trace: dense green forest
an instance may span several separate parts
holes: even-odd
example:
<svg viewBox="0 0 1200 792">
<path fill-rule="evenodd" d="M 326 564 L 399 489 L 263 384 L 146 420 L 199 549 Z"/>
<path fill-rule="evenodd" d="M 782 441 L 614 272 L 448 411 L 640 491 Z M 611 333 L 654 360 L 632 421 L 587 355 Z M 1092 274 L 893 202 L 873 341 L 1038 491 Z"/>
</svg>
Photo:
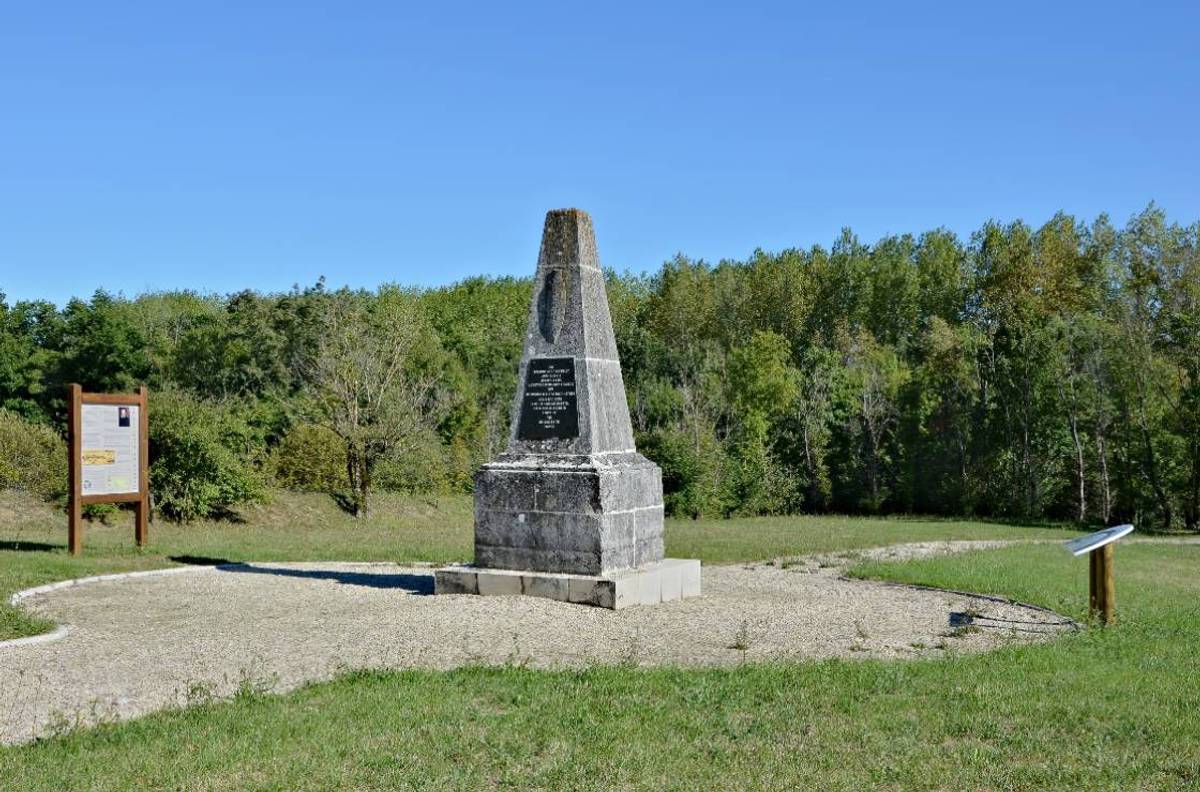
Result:
<svg viewBox="0 0 1200 792">
<path fill-rule="evenodd" d="M 679 256 L 652 275 L 609 274 L 609 296 L 639 448 L 662 466 L 670 513 L 689 516 L 805 512 L 908 512 L 1109 522 L 1132 519 L 1144 527 L 1200 529 L 1200 225 L 1178 226 L 1153 205 L 1119 229 L 1103 216 L 1090 224 L 1059 214 L 1042 226 L 988 223 L 965 242 L 943 229 L 863 244 L 847 229 L 829 248 L 791 249 L 713 265 Z M 478 278 L 427 291 L 387 285 L 373 292 L 331 291 L 321 283 L 282 294 L 166 292 L 127 298 L 102 293 L 59 307 L 39 300 L 0 304 L 0 482 L 61 498 L 64 385 L 74 381 L 96 391 L 123 391 L 145 381 L 152 389 L 152 481 L 159 510 L 179 519 L 221 511 L 277 486 L 347 493 L 377 489 L 469 492 L 473 469 L 505 446 L 531 280 Z"/>
</svg>

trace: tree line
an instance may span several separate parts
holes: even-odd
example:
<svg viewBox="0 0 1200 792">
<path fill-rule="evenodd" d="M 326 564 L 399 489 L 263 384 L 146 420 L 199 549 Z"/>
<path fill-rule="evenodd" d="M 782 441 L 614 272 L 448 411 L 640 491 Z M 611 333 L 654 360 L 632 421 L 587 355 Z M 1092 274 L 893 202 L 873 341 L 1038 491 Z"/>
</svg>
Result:
<svg viewBox="0 0 1200 792">
<path fill-rule="evenodd" d="M 1118 228 L 1104 215 L 1089 224 L 1060 213 L 1042 225 L 988 223 L 965 241 L 945 230 L 887 237 L 869 246 L 846 229 L 830 247 L 754 252 L 747 260 L 710 264 L 680 255 L 652 274 L 608 274 L 608 294 L 639 448 L 663 468 L 668 511 L 678 516 L 828 512 L 968 515 L 1106 523 L 1128 519 L 1147 527 L 1200 530 L 1200 223 L 1181 227 L 1152 205 Z M 373 291 L 328 290 L 322 282 L 282 294 L 159 292 L 128 299 L 102 292 L 59 308 L 45 301 L 0 302 L 0 437 L 40 470 L 33 456 L 64 423 L 64 385 L 76 381 L 93 391 L 121 391 L 145 381 L 152 389 L 152 485 L 165 512 L 180 519 L 221 511 L 277 486 L 333 492 L 361 513 L 372 489 L 436 492 L 470 491 L 472 471 L 504 447 L 531 290 L 529 278 L 472 278 L 448 287 L 418 290 L 389 284 Z"/>
</svg>

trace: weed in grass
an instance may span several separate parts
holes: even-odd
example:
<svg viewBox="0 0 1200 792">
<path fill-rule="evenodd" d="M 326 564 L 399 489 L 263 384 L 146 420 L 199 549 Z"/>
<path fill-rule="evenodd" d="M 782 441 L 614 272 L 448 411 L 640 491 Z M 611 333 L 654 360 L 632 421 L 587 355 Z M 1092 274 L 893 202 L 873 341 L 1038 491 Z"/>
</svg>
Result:
<svg viewBox="0 0 1200 792">
<path fill-rule="evenodd" d="M 463 639 L 464 655 L 466 659 L 466 665 L 471 666 L 481 666 L 486 664 L 487 660 L 485 653 L 475 646 L 471 634 L 464 634 Z"/>
<path fill-rule="evenodd" d="M 627 668 L 635 668 L 639 666 L 640 662 L 642 649 L 639 635 L 636 631 L 631 638 L 621 658 L 620 665 Z"/>
<path fill-rule="evenodd" d="M 62 710 L 54 710 L 50 714 L 45 727 L 45 736 L 49 738 L 62 737 L 68 735 L 75 729 L 78 722 L 78 716 L 70 717 Z"/>
<path fill-rule="evenodd" d="M 733 641 L 728 648 L 735 650 L 740 651 L 745 659 L 746 652 L 750 649 L 752 640 L 751 635 L 750 625 L 748 620 L 743 620 L 736 633 Z"/>
<path fill-rule="evenodd" d="M 184 692 L 185 706 L 196 706 L 210 703 L 217 698 L 215 686 L 212 683 L 200 681 L 189 681 Z"/>
<path fill-rule="evenodd" d="M 243 667 L 239 672 L 238 682 L 234 694 L 234 699 L 238 701 L 256 701 L 264 699 L 275 690 L 279 682 L 279 675 L 275 673 L 265 674 Z"/>
<path fill-rule="evenodd" d="M 69 713 L 61 710 L 56 710 L 51 713 L 45 728 L 44 738 L 63 738 L 90 727 L 94 727 L 118 722 L 118 714 L 115 702 L 107 702 L 95 697 L 87 706 Z"/>
<path fill-rule="evenodd" d="M 509 653 L 505 658 L 504 665 L 513 668 L 524 668 L 529 665 L 531 658 L 527 656 L 523 655 L 519 643 L 519 635 L 515 631 L 512 635 L 512 646 Z"/>
<path fill-rule="evenodd" d="M 779 565 L 781 569 L 788 570 L 795 572 L 810 572 L 809 560 L 802 557 L 788 557 L 781 560 Z"/>
</svg>

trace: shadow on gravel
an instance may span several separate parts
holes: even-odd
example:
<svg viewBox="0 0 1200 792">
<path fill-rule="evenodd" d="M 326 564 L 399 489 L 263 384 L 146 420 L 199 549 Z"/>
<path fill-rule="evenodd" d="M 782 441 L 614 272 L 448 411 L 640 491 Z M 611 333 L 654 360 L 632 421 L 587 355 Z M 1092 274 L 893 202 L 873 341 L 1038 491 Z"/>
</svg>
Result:
<svg viewBox="0 0 1200 792">
<path fill-rule="evenodd" d="M 951 612 L 949 618 L 949 627 L 956 630 L 969 629 L 987 629 L 1011 632 L 1039 634 L 1057 632 L 1060 628 L 1077 626 L 1073 620 L 1063 619 L 1056 621 L 1044 621 L 1002 618 L 965 612 Z"/>
<path fill-rule="evenodd" d="M 215 566 L 226 565 L 232 563 L 227 559 L 202 556 L 182 555 L 170 556 L 167 559 L 173 562 L 186 565 L 207 566 Z"/>
<path fill-rule="evenodd" d="M 434 591 L 434 578 L 432 574 L 392 574 L 329 570 L 300 569 L 262 566 L 239 563 L 218 565 L 217 570 L 223 572 L 272 575 L 315 580 L 327 580 L 342 584 L 384 589 L 398 589 L 419 595 L 432 595 Z"/>
</svg>

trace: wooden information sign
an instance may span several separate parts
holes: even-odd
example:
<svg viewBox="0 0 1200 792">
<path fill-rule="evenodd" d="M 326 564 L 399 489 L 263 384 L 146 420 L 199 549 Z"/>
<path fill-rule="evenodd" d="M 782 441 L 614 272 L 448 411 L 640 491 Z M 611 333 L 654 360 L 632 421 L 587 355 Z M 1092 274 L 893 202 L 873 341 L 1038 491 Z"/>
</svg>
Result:
<svg viewBox="0 0 1200 792">
<path fill-rule="evenodd" d="M 1108 528 L 1067 542 L 1064 547 L 1076 557 L 1088 552 L 1090 565 L 1089 582 L 1089 611 L 1100 618 L 1101 622 L 1106 625 L 1115 623 L 1115 585 L 1113 571 L 1113 562 L 1115 542 L 1133 531 L 1135 527 L 1127 524 Z"/>
<path fill-rule="evenodd" d="M 145 546 L 148 536 L 149 502 L 147 389 L 142 385 L 135 394 L 110 394 L 84 393 L 78 384 L 69 384 L 68 443 L 69 500 L 68 521 L 70 554 L 77 555 L 81 552 L 83 539 L 82 506 L 97 503 L 133 503 L 135 512 L 135 539 L 138 546 Z"/>
</svg>

